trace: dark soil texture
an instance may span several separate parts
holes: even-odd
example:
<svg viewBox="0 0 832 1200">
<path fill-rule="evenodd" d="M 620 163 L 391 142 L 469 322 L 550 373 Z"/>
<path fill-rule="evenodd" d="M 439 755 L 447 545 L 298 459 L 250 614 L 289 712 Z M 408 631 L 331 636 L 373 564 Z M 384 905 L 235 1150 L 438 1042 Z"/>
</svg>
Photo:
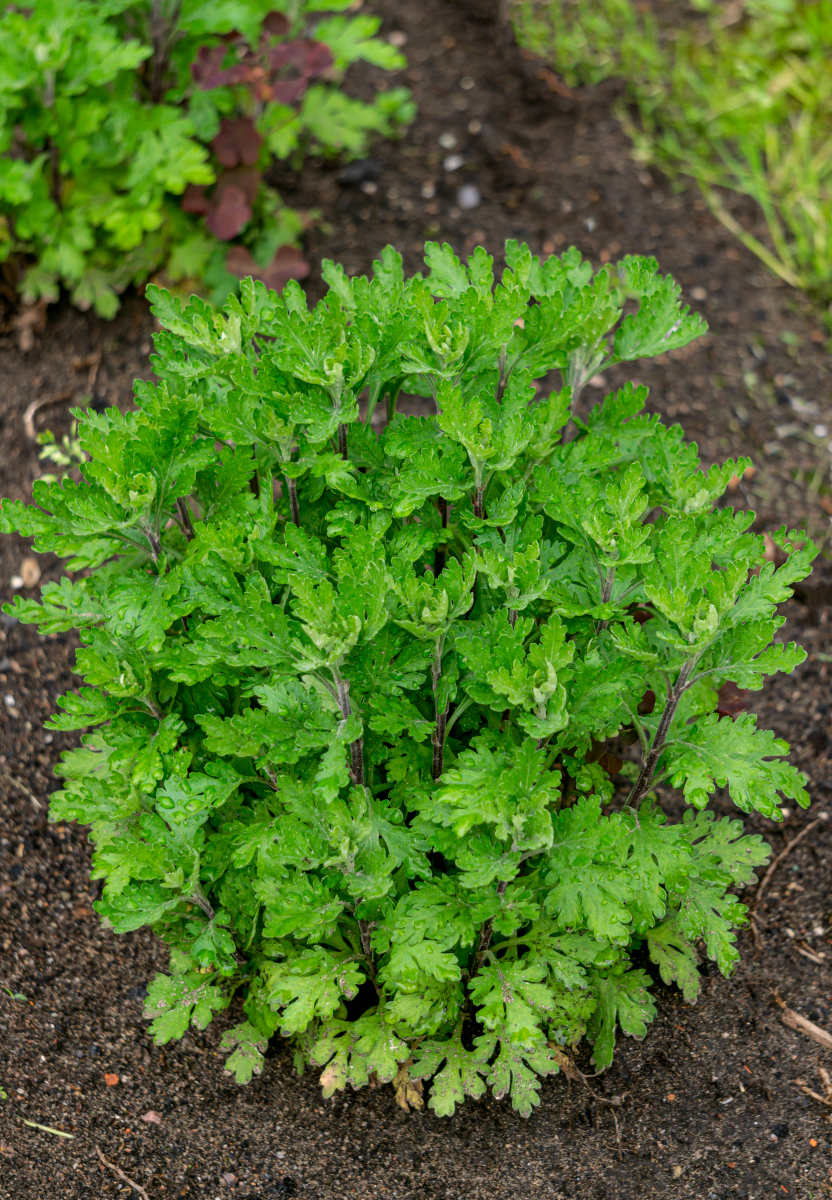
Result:
<svg viewBox="0 0 832 1200">
<path fill-rule="evenodd" d="M 791 742 L 794 759 L 811 779 L 812 809 L 784 812 L 784 823 L 748 819 L 778 853 L 811 821 L 818 822 L 775 872 L 760 908 L 757 939 L 741 934 L 742 963 L 731 981 L 709 972 L 695 1007 L 657 982 L 658 1016 L 644 1043 L 622 1038 L 611 1070 L 586 1085 L 558 1076 L 544 1082 L 540 1107 L 526 1123 L 504 1102 L 467 1102 L 451 1120 L 397 1109 L 391 1087 L 322 1099 L 315 1077 L 296 1078 L 286 1046 L 277 1039 L 262 1076 L 243 1089 L 221 1074 L 220 1032 L 238 1018 L 233 1010 L 207 1028 L 161 1049 L 152 1044 L 140 1013 L 145 986 L 167 957 L 148 930 L 119 938 L 103 930 L 92 908 L 101 886 L 91 879 L 84 831 L 45 820 L 52 766 L 72 737 L 42 732 L 57 695 L 78 683 L 71 671 L 75 642 L 68 634 L 45 639 L 4 617 L 0 634 L 0 983 L 26 999 L 0 996 L 0 1178 L 3 1200 L 60 1200 L 133 1195 L 127 1176 L 149 1200 L 308 1197 L 312 1200 L 506 1200 L 528 1196 L 584 1200 L 762 1198 L 832 1196 L 832 1110 L 797 1090 L 798 1077 L 822 1094 L 818 1067 L 832 1068 L 832 1053 L 783 1024 L 773 993 L 826 1030 L 832 1030 L 832 713 L 827 662 L 832 661 L 832 575 L 817 567 L 779 636 L 803 642 L 810 656 L 792 677 L 776 679 L 753 701 L 761 723 Z M 460 252 L 481 243 L 498 258 L 506 237 L 525 239 L 537 253 L 575 244 L 596 263 L 626 253 L 653 253 L 710 322 L 711 334 L 674 357 L 609 372 L 609 384 L 633 376 L 651 387 L 651 408 L 683 424 L 705 463 L 747 452 L 758 469 L 731 498 L 756 510 L 759 530 L 807 524 L 823 538 L 829 531 L 832 378 L 821 326 L 804 301 L 778 282 L 713 219 L 695 191 L 676 193 L 665 179 L 638 166 L 612 112 L 616 87 L 570 93 L 540 61 L 522 55 L 484 0 L 379 0 L 366 6 L 384 16 L 384 33 L 404 33 L 419 116 L 401 143 L 378 146 L 373 161 L 343 177 L 343 164 L 315 162 L 299 177 L 277 174 L 289 204 L 321 210 L 323 222 L 308 233 L 309 260 L 331 257 L 360 274 L 389 240 L 414 270 L 425 238 L 447 240 Z M 144 301 L 134 294 L 111 324 L 59 304 L 28 354 L 0 339 L 0 495 L 26 499 L 41 468 L 23 416 L 33 401 L 54 401 L 33 414 L 34 428 L 69 431 L 69 397 L 126 406 L 134 376 L 148 374 L 153 323 Z M 0 591 L 6 600 L 29 547 L 5 537 L 0 548 Z M 369 68 L 355 75 L 356 90 L 375 88 L 381 76 Z M 463 185 L 479 189 L 478 207 L 461 206 Z M 56 577 L 58 564 L 42 554 L 43 579 Z M 719 815 L 734 811 L 726 795 L 712 804 Z M 64 1139 L 24 1121 L 72 1133 Z M 313 272 L 310 296 L 323 290 Z"/>
</svg>

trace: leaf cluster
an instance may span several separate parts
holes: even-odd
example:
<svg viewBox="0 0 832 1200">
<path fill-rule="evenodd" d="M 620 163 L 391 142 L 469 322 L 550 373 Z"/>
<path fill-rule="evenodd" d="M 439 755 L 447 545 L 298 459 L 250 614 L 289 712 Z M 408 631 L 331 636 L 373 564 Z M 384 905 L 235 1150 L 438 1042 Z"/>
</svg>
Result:
<svg viewBox="0 0 832 1200">
<path fill-rule="evenodd" d="M 306 152 L 360 154 L 371 136 L 391 133 L 415 114 L 407 89 L 391 88 L 369 104 L 347 96 L 342 87 L 345 67 L 361 58 L 392 71 L 406 65 L 402 55 L 377 36 L 378 18 L 344 15 L 344 0 L 311 0 L 281 5 L 224 0 L 207 6 L 199 0 L 148 4 L 143 0 L 36 0 L 28 7 L 8 5 L 0 15 L 0 262 L 15 253 L 34 259 L 22 278 L 23 299 L 54 301 L 62 284 L 70 290 L 74 304 L 112 318 L 127 284 L 140 283 L 163 267 L 170 282 L 198 289 L 220 304 L 244 276 L 259 276 L 274 288 L 309 270 L 295 246 L 303 223 L 262 180 L 262 170 L 274 155 L 301 164 Z"/>
<path fill-rule="evenodd" d="M 155 383 L 136 383 L 136 411 L 79 412 L 80 479 L 35 483 L 34 505 L 4 503 L 0 528 L 29 536 L 77 572 L 12 609 L 47 632 L 80 629 L 77 669 L 87 684 L 62 698 L 50 728 L 85 730 L 80 747 L 65 754 L 50 816 L 91 825 L 95 876 L 106 880 L 97 911 L 120 932 L 149 925 L 171 946 L 171 974 L 156 977 L 147 1004 L 160 1043 L 206 1023 L 240 991 L 245 1019 L 224 1036 L 238 1080 L 261 1070 L 264 1046 L 275 1032 L 293 1041 L 298 1060 L 321 1067 L 324 1089 L 433 1077 L 430 1105 L 441 1114 L 488 1086 L 528 1115 L 559 1047 L 590 1038 L 598 1070 L 610 1064 L 617 1030 L 641 1038 L 655 1010 L 646 963 L 695 1000 L 701 951 L 730 972 L 746 911 L 731 889 L 750 882 L 769 849 L 737 821 L 707 812 L 709 796 L 725 787 L 738 808 L 778 819 L 782 795 L 806 805 L 805 779 L 784 759 L 788 748 L 746 714 L 718 719 L 718 690 L 728 681 L 748 690 L 803 660 L 803 650 L 777 640 L 778 606 L 809 571 L 816 549 L 797 531 L 774 534 L 786 561 L 775 571 L 749 514 L 718 503 L 743 460 L 702 468 L 696 447 L 644 411 L 646 389 L 627 384 L 587 411 L 579 392 L 590 372 L 685 344 L 703 331 L 651 259 L 629 258 L 595 273 L 575 250 L 542 261 L 512 242 L 500 282 L 482 248 L 462 264 L 448 246 L 427 245 L 425 274 L 405 280 L 400 257 L 388 246 L 367 280 L 326 262 L 327 296 L 311 310 L 296 282 L 279 295 L 248 279 L 222 313 L 149 289 L 162 332 L 156 336 Z M 667 822 L 655 795 L 660 781 L 680 789 L 689 807 L 683 821 Z M 426 396 L 421 417 L 396 412 L 401 393 Z M 539 382 L 555 370 L 565 382 L 553 391 Z"/>
</svg>

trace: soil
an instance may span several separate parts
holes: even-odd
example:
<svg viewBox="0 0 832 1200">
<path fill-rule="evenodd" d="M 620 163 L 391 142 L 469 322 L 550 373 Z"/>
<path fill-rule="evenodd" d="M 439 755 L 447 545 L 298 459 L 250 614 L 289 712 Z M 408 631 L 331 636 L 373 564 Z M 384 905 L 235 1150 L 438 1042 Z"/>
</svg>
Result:
<svg viewBox="0 0 832 1200">
<path fill-rule="evenodd" d="M 100 927 L 84 830 L 46 821 L 52 764 L 73 738 L 41 729 L 59 694 L 74 685 L 72 635 L 44 637 L 4 616 L 0 628 L 0 983 L 25 998 L 0 997 L 0 1191 L 7 1200 L 52 1200 L 133 1194 L 126 1175 L 149 1200 L 309 1196 L 313 1200 L 575 1198 L 819 1197 L 832 1194 L 832 1113 L 793 1084 L 798 1077 L 822 1094 L 818 1066 L 832 1067 L 832 1053 L 783 1024 L 774 991 L 799 1013 L 832 1030 L 832 818 L 832 749 L 827 664 L 832 658 L 831 588 L 823 566 L 786 610 L 785 636 L 804 643 L 810 656 L 792 677 L 774 679 L 754 701 L 761 722 L 792 743 L 793 758 L 810 777 L 813 806 L 808 813 L 786 809 L 780 826 L 756 816 L 746 821 L 779 851 L 813 819 L 818 822 L 778 868 L 761 903 L 757 938 L 741 933 L 742 963 L 730 981 L 709 972 L 695 1007 L 657 981 L 658 1016 L 644 1043 L 622 1038 L 611 1070 L 586 1086 L 559 1075 L 544 1082 L 540 1106 L 526 1123 L 503 1101 L 467 1102 L 451 1120 L 397 1109 L 391 1087 L 322 1098 L 314 1077 L 298 1078 L 279 1038 L 260 1077 L 243 1089 L 222 1075 L 217 1046 L 234 1013 L 164 1049 L 152 1045 L 140 1012 L 146 984 L 167 958 L 148 930 L 119 938 Z M 536 253 L 575 244 L 595 262 L 624 253 L 653 253 L 711 324 L 710 335 L 678 355 L 609 372 L 608 383 L 635 376 L 651 387 L 651 408 L 683 423 L 705 463 L 748 452 L 758 468 L 732 499 L 755 508 L 759 530 L 807 524 L 824 537 L 828 531 L 832 383 L 821 324 L 803 299 L 777 283 L 712 217 L 695 191 L 676 193 L 666 179 L 637 165 L 612 111 L 616 86 L 570 93 L 542 63 L 519 52 L 485 0 L 377 0 L 386 33 L 405 33 L 410 66 L 403 74 L 419 104 L 419 117 L 401 143 L 381 145 L 349 182 L 338 163 L 314 162 L 297 179 L 285 171 L 278 178 L 290 204 L 321 210 L 325 222 L 308 231 L 308 258 L 330 257 L 361 273 L 388 240 L 401 249 L 412 271 L 425 237 L 448 241 L 460 252 L 481 243 L 499 259 L 505 237 L 527 240 Z M 40 466 L 22 419 L 32 401 L 87 395 L 97 404 L 129 404 L 133 377 L 149 374 L 152 322 L 143 299 L 132 294 L 111 324 L 58 304 L 30 353 L 0 340 L 0 495 L 28 499 Z M 0 566 L 3 600 L 29 549 L 21 539 L 4 538 Z M 69 432 L 67 398 L 35 413 L 34 428 Z M 359 93 L 385 83 L 368 67 L 351 80 Z M 479 206 L 464 210 L 458 192 L 466 183 L 480 190 Z M 40 555 L 44 580 L 59 574 L 54 557 Z M 731 197 L 733 211 L 753 224 L 755 213 Z M 719 814 L 734 811 L 722 793 L 712 805 Z M 464 161 L 452 172 L 444 162 L 452 152 Z M 321 295 L 320 277 L 311 276 L 309 295 Z M 22 1120 L 73 1134 L 66 1139 Z"/>
</svg>

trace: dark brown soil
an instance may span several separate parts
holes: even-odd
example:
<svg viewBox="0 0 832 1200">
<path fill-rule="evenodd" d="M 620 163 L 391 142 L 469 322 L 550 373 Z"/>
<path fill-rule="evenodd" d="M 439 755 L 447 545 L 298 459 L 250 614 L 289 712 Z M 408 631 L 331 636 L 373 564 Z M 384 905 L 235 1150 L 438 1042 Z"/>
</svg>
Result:
<svg viewBox="0 0 832 1200">
<path fill-rule="evenodd" d="M 787 636 L 803 641 L 811 655 L 795 675 L 769 684 L 756 705 L 761 721 L 792 742 L 794 758 L 812 779 L 813 806 L 808 814 L 789 812 L 781 826 L 754 817 L 747 826 L 768 836 L 776 852 L 815 817 L 819 823 L 779 867 L 762 904 L 758 950 L 749 932 L 741 935 L 742 964 L 730 982 L 709 974 L 695 1008 L 658 984 L 659 1015 L 644 1044 L 623 1039 L 611 1070 L 591 1084 L 609 1105 L 560 1075 L 544 1083 L 541 1107 L 524 1123 L 505 1102 L 469 1102 L 449 1121 L 396 1109 L 391 1088 L 343 1094 L 325 1103 L 312 1076 L 297 1080 L 284 1045 L 276 1043 L 263 1076 L 244 1089 L 222 1076 L 217 1050 L 222 1029 L 236 1014 L 161 1050 L 150 1042 L 140 1013 L 144 986 L 167 957 L 148 931 L 119 938 L 103 931 L 91 907 L 98 893 L 83 832 L 45 822 L 52 763 L 71 738 L 40 729 L 58 694 L 72 685 L 73 637 L 43 638 L 4 617 L 0 638 L 0 982 L 27 999 L 0 996 L 0 1130 L 0 1196 L 13 1200 L 131 1196 L 130 1186 L 97 1158 L 96 1146 L 153 1200 L 307 1196 L 316 1200 L 575 1198 L 819 1197 L 832 1194 L 830 1110 L 797 1091 L 796 1077 L 822 1092 L 817 1066 L 832 1068 L 832 1053 L 782 1025 L 773 990 L 804 1016 L 832 1030 L 831 760 L 827 660 L 832 654 L 831 589 L 822 578 L 788 607 Z M 629 372 L 651 386 L 654 409 L 682 421 L 706 462 L 748 452 L 758 467 L 745 492 L 762 529 L 807 522 L 823 536 L 828 529 L 830 440 L 832 389 L 821 327 L 801 299 L 777 282 L 714 221 L 694 192 L 675 195 L 661 177 L 640 172 L 611 113 L 614 87 L 581 94 L 550 89 L 542 64 L 520 55 L 483 0 L 377 0 L 387 32 L 404 31 L 419 118 L 400 146 L 379 146 L 364 185 L 338 182 L 339 164 L 314 163 L 298 180 L 281 177 L 290 204 L 321 209 L 326 223 L 309 232 L 309 258 L 331 257 L 362 273 L 387 240 L 401 249 L 411 270 L 426 237 L 448 240 L 460 251 L 481 243 L 498 256 L 506 236 L 528 240 L 536 252 L 574 243 L 595 261 L 624 252 L 653 252 L 711 323 L 711 335 L 674 359 L 637 365 Z M 22 423 L 32 400 L 91 392 L 98 403 L 128 404 L 134 376 L 147 373 L 152 323 L 143 301 L 133 296 L 110 325 L 58 305 L 34 349 L 23 356 L 10 340 L 0 344 L 0 495 L 27 498 L 40 466 Z M 3 599 L 28 549 L 19 539 L 4 538 L 0 568 Z M 35 427 L 68 431 L 67 403 L 38 412 Z M 456 197 L 464 182 L 478 186 L 482 204 L 464 212 Z M 92 390 L 87 367 L 72 364 L 102 351 Z M 21 1119 L 73 1133 L 71 1141 L 23 1124 Z M 453 173 L 442 166 L 451 151 L 465 160 Z M 379 81 L 370 69 L 355 78 L 368 90 Z M 57 564 L 43 555 L 44 578 L 54 577 Z M 726 796 L 716 797 L 717 812 L 732 811 Z M 456 149 L 439 145 L 443 134 L 454 134 Z"/>
</svg>

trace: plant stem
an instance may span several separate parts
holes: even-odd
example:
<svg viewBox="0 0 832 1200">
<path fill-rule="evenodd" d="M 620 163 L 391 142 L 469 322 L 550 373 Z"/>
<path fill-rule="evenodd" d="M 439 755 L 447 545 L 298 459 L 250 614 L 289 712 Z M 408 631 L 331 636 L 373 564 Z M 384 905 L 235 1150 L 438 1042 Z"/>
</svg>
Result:
<svg viewBox="0 0 832 1200">
<path fill-rule="evenodd" d="M 350 765 L 349 772 L 352 785 L 363 787 L 365 783 L 363 753 L 363 739 L 360 738 L 350 744 Z M 334 671 L 337 694 L 337 698 L 342 717 L 346 720 L 352 713 L 349 697 L 349 682 L 342 678 Z"/>
<path fill-rule="evenodd" d="M 435 711 L 435 727 L 432 737 L 433 750 L 432 777 L 436 782 L 441 776 L 444 769 L 444 752 L 448 711 L 448 705 L 440 712 L 438 696 L 438 687 L 442 671 L 442 656 L 444 645 L 444 633 L 437 640 L 432 667 L 432 686 L 434 695 Z"/>
<path fill-rule="evenodd" d="M 436 547 L 433 571 L 435 577 L 438 577 L 444 569 L 446 563 L 447 549 L 447 543 Z M 437 505 L 440 515 L 442 528 L 447 529 L 449 525 L 449 508 L 448 501 L 440 495 L 437 499 Z"/>
<path fill-rule="evenodd" d="M 338 429 L 338 452 L 343 460 L 348 460 L 347 429 L 346 424 L 339 424 Z"/>
<path fill-rule="evenodd" d="M 184 497 L 179 497 L 176 502 L 176 508 L 180 518 L 183 531 L 188 541 L 193 539 L 194 533 L 190 510 Z"/>
<path fill-rule="evenodd" d="M 483 485 L 478 485 L 476 489 L 474 497 L 472 499 L 472 503 L 474 514 L 478 519 L 484 519 L 484 505 L 483 503 L 484 489 Z"/>
<path fill-rule="evenodd" d="M 498 363 L 499 374 L 498 385 L 496 391 L 496 401 L 501 402 L 504 394 L 507 382 L 506 366 L 507 350 L 505 345 L 500 348 Z"/>
<path fill-rule="evenodd" d="M 628 805 L 637 809 L 649 789 L 657 762 L 664 748 L 668 732 L 691 671 L 696 663 L 694 659 L 683 664 L 675 685 L 672 689 L 668 686 L 667 701 L 654 737 L 652 745 L 644 761 L 638 778 L 627 801 Z"/>
<path fill-rule="evenodd" d="M 475 977 L 481 967 L 490 944 L 493 931 L 493 916 L 485 924 L 481 929 L 479 941 L 473 964 L 473 969 L 471 973 L 469 982 Z M 497 894 L 500 898 L 504 895 L 508 885 L 508 881 L 499 881 L 497 888 Z"/>
<path fill-rule="evenodd" d="M 300 527 L 299 506 L 298 501 L 296 480 L 286 476 L 287 487 L 290 509 L 290 514 L 293 525 Z"/>
</svg>

